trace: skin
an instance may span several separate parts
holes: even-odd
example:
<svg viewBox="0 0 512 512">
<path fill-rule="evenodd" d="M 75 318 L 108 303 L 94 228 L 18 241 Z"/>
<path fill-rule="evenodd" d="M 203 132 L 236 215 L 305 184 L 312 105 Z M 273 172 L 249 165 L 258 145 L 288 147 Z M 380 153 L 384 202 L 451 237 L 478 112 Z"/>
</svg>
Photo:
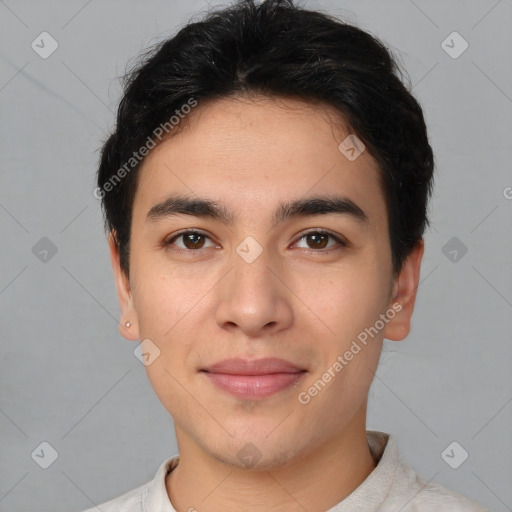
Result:
<svg viewBox="0 0 512 512">
<path fill-rule="evenodd" d="M 377 163 L 366 150 L 351 162 L 337 148 L 350 131 L 330 109 L 296 100 L 263 98 L 242 100 L 229 98 L 197 106 L 180 132 L 154 149 L 144 160 L 133 208 L 129 279 L 120 268 L 118 251 L 111 236 L 109 244 L 122 315 L 121 326 L 128 320 L 133 323 L 129 331 L 121 327 L 122 336 L 131 340 L 151 339 L 161 353 L 145 370 L 156 393 L 173 418 L 180 457 L 179 466 L 167 476 L 166 489 L 177 511 L 326 511 L 354 491 L 376 467 L 366 440 L 367 395 L 378 363 L 384 337 L 398 342 L 408 335 L 418 284 L 423 244 L 422 240 L 411 253 L 398 276 L 393 276 L 386 209 Z M 241 400 L 215 387 L 198 369 L 235 355 L 244 358 L 281 357 L 308 370 L 298 385 L 261 400 Z M 350 216 L 330 213 L 290 219 L 272 228 L 271 216 L 278 204 L 288 200 L 333 193 L 348 197 L 367 214 L 368 223 L 359 222 Z M 208 197 L 225 205 L 237 218 L 231 227 L 213 219 L 179 215 L 150 224 L 145 216 L 153 205 L 174 193 Z M 298 402 L 297 396 L 318 380 L 364 329 L 371 326 L 395 303 L 403 308 L 306 406 Z M 194 228 L 206 234 L 199 251 L 179 237 L 167 248 L 162 244 L 180 230 Z M 254 262 L 248 263 L 235 252 L 238 245 L 251 235 L 264 250 Z M 253 468 L 245 468 L 236 453 L 250 441 L 262 456 Z M 349 244 L 345 247 L 328 236 L 320 246 L 302 233 L 322 227 Z"/>
</svg>

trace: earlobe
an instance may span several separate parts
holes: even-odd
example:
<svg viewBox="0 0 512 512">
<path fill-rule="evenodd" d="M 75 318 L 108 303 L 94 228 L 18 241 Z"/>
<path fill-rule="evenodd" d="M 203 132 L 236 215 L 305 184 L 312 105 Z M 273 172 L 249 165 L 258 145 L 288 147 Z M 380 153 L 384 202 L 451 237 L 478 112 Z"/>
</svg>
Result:
<svg viewBox="0 0 512 512">
<path fill-rule="evenodd" d="M 120 256 L 118 246 L 115 240 L 115 232 L 110 232 L 108 240 L 111 262 L 114 274 L 121 314 L 121 321 L 119 324 L 119 333 L 126 339 L 134 341 L 139 339 L 137 316 L 133 303 L 129 279 L 121 268 L 120 261 Z"/>
<path fill-rule="evenodd" d="M 384 331 L 384 337 L 393 341 L 401 341 L 409 334 L 419 281 L 421 262 L 424 251 L 424 242 L 421 240 L 413 249 L 405 261 L 400 272 L 393 285 L 393 291 L 390 306 L 396 313 L 392 319 L 388 322 Z"/>
</svg>

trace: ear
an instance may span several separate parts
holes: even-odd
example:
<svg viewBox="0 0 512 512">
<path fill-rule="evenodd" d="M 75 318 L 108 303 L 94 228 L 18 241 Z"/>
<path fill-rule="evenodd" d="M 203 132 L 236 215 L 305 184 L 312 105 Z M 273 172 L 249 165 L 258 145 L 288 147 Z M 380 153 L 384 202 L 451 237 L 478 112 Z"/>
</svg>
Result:
<svg viewBox="0 0 512 512">
<path fill-rule="evenodd" d="M 417 291 L 419 284 L 420 269 L 422 257 L 424 252 L 424 243 L 421 239 L 406 259 L 399 274 L 394 280 L 390 308 L 396 312 L 395 316 L 387 322 L 384 332 L 384 337 L 393 341 L 401 341 L 410 333 L 411 318 L 413 313 Z"/>
<path fill-rule="evenodd" d="M 114 231 L 109 234 L 108 241 L 111 261 L 114 273 L 121 313 L 121 321 L 119 325 L 120 334 L 126 339 L 134 341 L 139 340 L 139 326 L 136 312 L 133 305 L 132 295 L 128 276 L 122 270 L 120 264 L 120 257 L 119 250 L 115 242 L 114 237 L 116 236 Z M 132 324 L 129 329 L 124 325 L 128 321 Z"/>
</svg>

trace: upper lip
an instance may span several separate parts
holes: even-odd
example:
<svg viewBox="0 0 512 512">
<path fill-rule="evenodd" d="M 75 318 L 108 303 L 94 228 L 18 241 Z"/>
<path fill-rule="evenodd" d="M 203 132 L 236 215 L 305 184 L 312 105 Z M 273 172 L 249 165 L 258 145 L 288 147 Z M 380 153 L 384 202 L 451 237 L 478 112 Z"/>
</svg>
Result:
<svg viewBox="0 0 512 512">
<path fill-rule="evenodd" d="M 237 375 L 262 375 L 278 373 L 298 373 L 305 370 L 288 361 L 277 358 L 264 358 L 253 360 L 238 358 L 231 358 L 217 362 L 201 370 L 213 373 L 219 373 Z"/>
</svg>

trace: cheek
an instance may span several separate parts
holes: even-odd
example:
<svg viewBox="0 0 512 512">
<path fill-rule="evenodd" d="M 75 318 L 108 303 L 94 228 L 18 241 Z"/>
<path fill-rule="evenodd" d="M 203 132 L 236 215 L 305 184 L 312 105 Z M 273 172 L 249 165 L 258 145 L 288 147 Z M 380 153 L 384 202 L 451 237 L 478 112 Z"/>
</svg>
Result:
<svg viewBox="0 0 512 512">
<path fill-rule="evenodd" d="M 193 389 L 192 374 L 191 370 L 194 364 L 193 356 L 197 350 L 197 341 L 205 337 L 201 333 L 201 323 L 196 321 L 201 309 L 201 297 L 205 295 L 200 288 L 192 286 L 183 278 L 160 276 L 151 282 L 147 280 L 135 300 L 142 331 L 141 337 L 152 339 L 160 351 L 159 356 L 149 365 L 145 367 L 149 381 L 159 399 L 172 416 L 186 417 L 192 413 L 189 394 L 185 391 Z"/>
<path fill-rule="evenodd" d="M 297 294 L 309 308 L 306 313 L 312 318 L 318 328 L 328 336 L 334 335 L 337 339 L 346 341 L 357 335 L 360 331 L 374 323 L 386 306 L 388 286 L 384 277 L 374 265 L 362 265 L 358 268 L 354 266 L 342 268 L 322 276 L 318 275 L 312 276 L 306 281 L 302 278 L 297 281 Z"/>
<path fill-rule="evenodd" d="M 162 268 L 152 263 L 143 266 L 145 272 L 134 277 L 135 286 L 133 296 L 140 327 L 144 330 L 141 335 L 167 341 L 172 338 L 175 332 L 182 330 L 187 321 L 201 310 L 202 300 L 214 282 L 210 283 L 211 277 L 198 278 L 176 267 L 171 270 L 167 268 Z"/>
<path fill-rule="evenodd" d="M 201 298 L 205 292 L 201 286 L 191 286 L 191 281 L 182 276 L 170 275 L 159 272 L 153 267 L 153 271 L 145 276 L 139 275 L 134 293 L 134 304 L 139 322 L 140 340 L 149 339 L 158 347 L 159 355 L 151 364 L 145 367 L 149 381 L 159 399 L 169 411 L 177 412 L 176 408 L 186 407 L 186 396 L 182 397 L 183 389 L 189 389 L 191 374 L 187 371 L 193 363 L 194 347 L 202 337 L 200 330 L 201 323 L 195 321 L 202 308 Z"/>
<path fill-rule="evenodd" d="M 187 391 L 191 388 L 182 375 L 169 363 L 169 359 L 163 353 L 159 358 L 146 368 L 147 377 L 158 399 L 175 420 L 182 418 L 193 417 L 197 412 L 193 406 L 195 402 L 189 398 L 195 394 Z"/>
</svg>

